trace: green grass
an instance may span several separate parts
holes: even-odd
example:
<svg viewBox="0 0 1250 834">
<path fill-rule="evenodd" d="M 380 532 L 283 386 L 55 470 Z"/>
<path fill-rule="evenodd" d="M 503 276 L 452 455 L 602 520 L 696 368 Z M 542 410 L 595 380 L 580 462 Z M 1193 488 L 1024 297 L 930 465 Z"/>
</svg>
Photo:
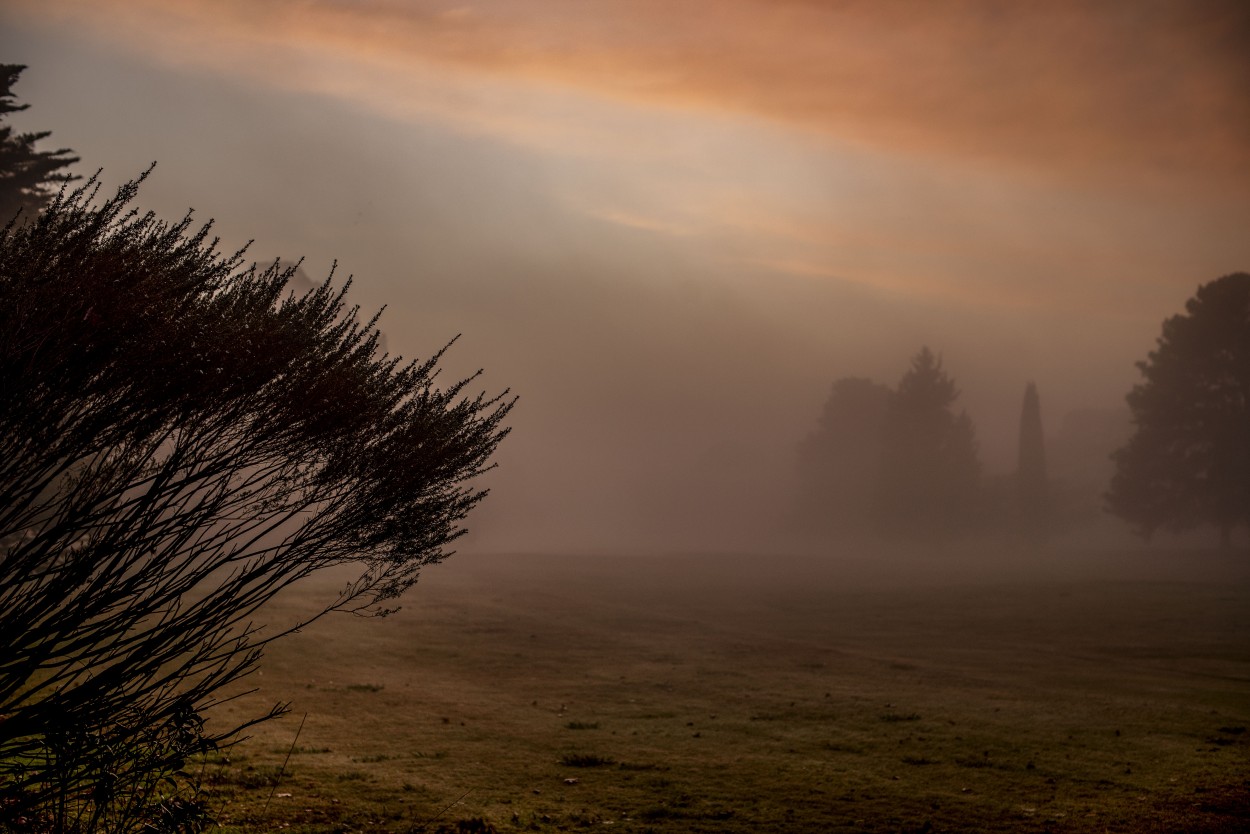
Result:
<svg viewBox="0 0 1250 834">
<path fill-rule="evenodd" d="M 253 729 L 253 737 L 207 767 L 210 805 L 226 832 L 277 829 L 295 832 L 456 830 L 457 821 L 477 820 L 502 832 L 605 827 L 636 832 L 909 831 L 1131 832 L 1244 830 L 1250 811 L 1250 587 L 1243 574 L 1219 581 L 1081 577 L 897 589 L 774 561 L 649 560 L 467 559 L 430 569 L 400 614 L 381 620 L 336 617 L 274 646 L 250 684 L 261 690 L 222 709 L 241 717 L 275 701 L 292 701 L 293 716 Z M 272 612 L 275 620 L 333 585 L 303 589 Z M 267 811 L 264 805 L 305 711 L 306 724 Z"/>
<path fill-rule="evenodd" d="M 577 753 L 571 753 L 565 755 L 560 758 L 560 764 L 569 767 L 587 768 L 608 766 L 617 763 L 612 759 L 595 754 Z"/>
<path fill-rule="evenodd" d="M 384 687 L 383 685 L 375 684 L 350 684 L 346 686 L 347 691 L 374 693 L 382 691 Z"/>
</svg>

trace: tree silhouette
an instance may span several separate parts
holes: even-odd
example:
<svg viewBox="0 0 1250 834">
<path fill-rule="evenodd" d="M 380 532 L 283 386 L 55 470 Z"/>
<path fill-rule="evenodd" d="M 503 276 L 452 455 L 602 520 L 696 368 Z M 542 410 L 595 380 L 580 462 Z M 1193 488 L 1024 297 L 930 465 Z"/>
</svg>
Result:
<svg viewBox="0 0 1250 834">
<path fill-rule="evenodd" d="M 1223 544 L 1229 544 L 1234 527 L 1250 524 L 1250 274 L 1234 273 L 1203 285 L 1186 304 L 1186 312 L 1166 319 L 1155 350 L 1138 367 L 1144 379 L 1127 396 L 1136 432 L 1114 456 L 1116 468 L 1106 500 L 1109 511 L 1131 523 L 1147 538 L 1158 530 L 1182 531 L 1213 523 L 1220 531 Z"/>
<path fill-rule="evenodd" d="M 35 144 L 51 135 L 47 132 L 16 134 L 10 125 L 0 123 L 0 228 L 11 220 L 21 211 L 25 216 L 33 215 L 43 208 L 62 185 L 78 178 L 62 171 L 79 160 L 68 148 L 51 151 L 36 150 Z M 16 105 L 12 88 L 26 67 L 21 65 L 0 64 L 0 121 L 12 113 L 28 109 L 28 104 Z"/>
<path fill-rule="evenodd" d="M 805 527 L 814 532 L 848 531 L 870 527 L 880 477 L 882 446 L 882 430 L 891 395 L 890 389 L 865 378 L 849 377 L 835 381 L 814 432 L 799 446 L 799 463 L 802 488 L 800 513 Z"/>
<path fill-rule="evenodd" d="M 1049 510 L 1048 505 L 1049 500 L 1043 432 L 1040 409 L 1040 401 L 1035 384 L 1030 381 L 1026 387 L 1022 405 L 1018 451 L 1018 463 L 1016 475 L 1017 498 L 1021 522 L 1027 532 L 1038 533 L 1044 528 Z"/>
<path fill-rule="evenodd" d="M 918 353 L 890 399 L 885 421 L 881 479 L 877 510 L 884 529 L 910 533 L 953 533 L 967 528 L 973 521 L 980 468 L 974 426 L 965 411 L 955 415 L 952 407 L 960 394 L 953 381 L 942 368 L 941 360 L 926 347 Z"/>
<path fill-rule="evenodd" d="M 260 607 L 282 589 L 328 567 L 352 567 L 340 594 L 306 621 L 332 611 L 380 614 L 464 531 L 459 524 L 485 494 L 472 486 L 507 430 L 500 426 L 512 403 L 496 398 L 463 396 L 467 381 L 436 387 L 436 357 L 409 365 L 379 353 L 374 323 L 360 324 L 330 282 L 299 296 L 285 289 L 293 269 L 243 267 L 240 254 L 221 258 L 203 230 L 125 211 L 138 186 L 132 182 L 97 208 L 85 189 L 55 199 L 35 221 L 0 232 L 0 635 L 0 830 L 19 815 L 53 831 L 125 830 L 154 825 L 180 808 L 161 793 L 187 757 L 234 737 L 238 726 L 204 730 L 203 713 L 221 700 L 221 689 L 255 668 L 264 645 L 292 629 L 267 631 L 255 619 Z"/>
</svg>

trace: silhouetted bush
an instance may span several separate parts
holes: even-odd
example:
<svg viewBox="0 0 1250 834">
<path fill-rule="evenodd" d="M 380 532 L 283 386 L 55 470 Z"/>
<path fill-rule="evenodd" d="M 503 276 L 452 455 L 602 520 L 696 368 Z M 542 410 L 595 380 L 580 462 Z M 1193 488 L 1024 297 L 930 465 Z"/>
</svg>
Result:
<svg viewBox="0 0 1250 834">
<path fill-rule="evenodd" d="M 433 383 L 438 357 L 409 365 L 379 353 L 373 321 L 361 325 L 331 282 L 298 297 L 284 289 L 293 269 L 243 267 L 240 254 L 220 256 L 205 227 L 192 232 L 189 217 L 170 225 L 126 209 L 139 184 L 132 181 L 99 207 L 92 189 L 56 198 L 35 221 L 0 232 L 0 635 L 0 813 L 58 831 L 123 830 L 162 826 L 190 758 L 232 739 L 241 727 L 205 727 L 203 713 L 221 700 L 220 691 L 256 667 L 263 645 L 331 610 L 380 615 L 463 531 L 458 524 L 485 494 L 469 481 L 487 468 L 511 402 L 463 394 L 468 380 L 440 388 Z M 284 631 L 266 632 L 254 621 L 261 606 L 285 587 L 335 565 L 355 567 L 338 596 L 316 614 Z M 279 705 L 243 727 L 283 712 Z"/>
</svg>

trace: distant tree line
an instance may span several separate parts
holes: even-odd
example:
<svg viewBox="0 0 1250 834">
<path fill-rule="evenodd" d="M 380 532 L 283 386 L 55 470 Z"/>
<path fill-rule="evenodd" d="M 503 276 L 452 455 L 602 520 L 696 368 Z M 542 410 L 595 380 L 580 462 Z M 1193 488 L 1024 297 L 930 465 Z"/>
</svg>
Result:
<svg viewBox="0 0 1250 834">
<path fill-rule="evenodd" d="M 978 521 L 981 466 L 974 424 L 964 410 L 955 411 L 960 391 L 942 366 L 942 359 L 925 346 L 916 354 L 895 389 L 864 378 L 846 377 L 834 383 L 815 430 L 800 446 L 801 495 L 800 524 L 815 533 L 885 533 L 901 536 L 955 536 L 970 530 Z"/>
<path fill-rule="evenodd" d="M 800 491 L 796 523 L 808 534 L 870 534 L 900 537 L 951 537 L 979 531 L 1011 532 L 1036 539 L 1045 538 L 1085 512 L 1065 505 L 1048 470 L 1039 394 L 1033 382 L 1027 384 L 1021 410 L 1017 466 L 1012 480 L 982 483 L 974 427 L 966 412 L 954 410 L 959 392 L 937 356 L 924 347 L 894 389 L 857 376 L 836 380 L 815 429 L 799 446 Z M 1115 416 L 1085 411 L 1068 429 L 1079 434 L 1077 455 L 1086 474 L 1099 472 L 1109 454 L 1114 467 L 1103 489 L 1104 510 L 1130 524 L 1142 538 L 1214 527 L 1225 547 L 1232 544 L 1237 529 L 1250 530 L 1250 273 L 1233 273 L 1199 287 L 1182 314 L 1166 319 L 1155 350 L 1137 365 L 1144 379 L 1126 396 L 1132 419 L 1132 433 L 1118 450 L 1099 445 L 1118 434 Z M 1094 507 L 1097 497 L 1091 494 L 1078 499 Z"/>
</svg>

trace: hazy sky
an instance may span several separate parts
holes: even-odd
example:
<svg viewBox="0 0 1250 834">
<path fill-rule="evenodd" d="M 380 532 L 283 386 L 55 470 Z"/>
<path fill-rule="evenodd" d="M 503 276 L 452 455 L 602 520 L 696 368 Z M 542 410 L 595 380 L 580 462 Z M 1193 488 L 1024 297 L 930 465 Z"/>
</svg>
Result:
<svg viewBox="0 0 1250 834">
<path fill-rule="evenodd" d="M 459 3 L 410 0 L 7 0 L 0 9 L 0 61 L 29 64 L 16 90 L 32 109 L 13 120 L 23 129 L 49 130 L 111 185 L 160 163 L 140 201 L 165 215 L 214 218 L 228 248 L 253 238 L 256 259 L 305 257 L 308 274 L 322 278 L 336 258 L 366 310 L 389 305 L 382 322 L 394 351 L 425 355 L 461 332 L 447 373 L 486 368 L 485 388 L 511 387 L 522 397 L 482 523 L 482 547 L 733 546 L 792 470 L 795 445 L 811 427 L 835 377 L 860 374 L 893 385 L 922 343 L 942 353 L 978 428 L 988 472 L 1009 470 L 1024 383 L 1037 381 L 1048 430 L 1070 409 L 1119 404 L 1166 316 L 1179 311 L 1198 284 L 1250 266 L 1250 4 L 1242 2 L 883 0 L 542 0 Z"/>
</svg>

